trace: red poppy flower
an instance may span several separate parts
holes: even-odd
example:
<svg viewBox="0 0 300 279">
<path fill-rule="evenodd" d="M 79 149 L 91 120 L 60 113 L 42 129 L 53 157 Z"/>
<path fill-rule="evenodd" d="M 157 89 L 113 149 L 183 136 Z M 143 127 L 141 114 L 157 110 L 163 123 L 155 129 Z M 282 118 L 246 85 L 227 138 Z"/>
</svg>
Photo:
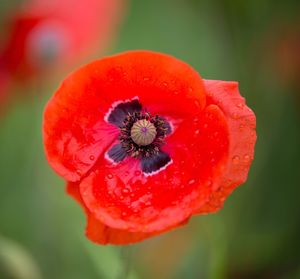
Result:
<svg viewBox="0 0 300 279">
<path fill-rule="evenodd" d="M 49 102 L 45 110 L 43 132 L 45 148 L 48 161 L 55 171 L 68 181 L 67 191 L 83 206 L 88 217 L 87 232 L 88 238 L 97 243 L 125 244 L 139 241 L 185 224 L 193 214 L 208 213 L 218 210 L 233 189 L 245 182 L 253 156 L 256 137 L 255 128 L 255 115 L 245 104 L 244 99 L 240 96 L 236 82 L 213 81 L 203 80 L 191 67 L 171 56 L 147 51 L 132 51 L 96 61 L 72 73 L 63 83 Z"/>
<path fill-rule="evenodd" d="M 88 55 L 103 48 L 107 43 L 112 32 L 115 28 L 122 8 L 122 0 L 53 0 L 49 1 L 39 0 L 29 0 L 19 11 L 15 11 L 7 27 L 9 31 L 8 36 L 0 56 L 2 72 L 4 70 L 13 77 L 17 77 L 24 80 L 53 68 L 61 68 L 80 61 Z"/>
</svg>

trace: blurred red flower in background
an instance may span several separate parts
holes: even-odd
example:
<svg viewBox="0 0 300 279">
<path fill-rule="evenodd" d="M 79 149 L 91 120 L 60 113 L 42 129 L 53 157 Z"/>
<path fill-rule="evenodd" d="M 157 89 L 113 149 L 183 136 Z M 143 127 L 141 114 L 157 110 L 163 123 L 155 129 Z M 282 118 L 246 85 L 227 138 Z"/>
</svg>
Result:
<svg viewBox="0 0 300 279">
<path fill-rule="evenodd" d="M 50 69 L 60 70 L 73 64 L 80 62 L 89 55 L 96 51 L 103 50 L 112 34 L 118 22 L 123 6 L 123 0 L 53 0 L 49 1 L 39 0 L 31 0 L 26 2 L 24 6 L 14 13 L 7 24 L 8 33 L 0 54 L 1 71 L 6 72 L 12 79 L 26 80 L 34 76 L 38 76 Z"/>
<path fill-rule="evenodd" d="M 132 51 L 96 61 L 77 70 L 65 80 L 47 105 L 44 116 L 43 136 L 47 158 L 53 169 L 67 181 L 67 190 L 84 208 L 88 218 L 86 234 L 89 239 L 99 244 L 124 244 L 136 242 L 185 224 L 192 215 L 214 212 L 221 208 L 226 197 L 238 186 L 246 181 L 250 165 L 253 158 L 256 135 L 255 128 L 256 122 L 254 113 L 246 106 L 244 99 L 239 95 L 237 82 L 203 80 L 191 67 L 171 56 L 147 51 Z"/>
<path fill-rule="evenodd" d="M 2 105 L 6 102 L 8 91 L 9 91 L 10 81 L 5 72 L 2 72 L 0 69 L 0 112 L 2 112 Z"/>
</svg>

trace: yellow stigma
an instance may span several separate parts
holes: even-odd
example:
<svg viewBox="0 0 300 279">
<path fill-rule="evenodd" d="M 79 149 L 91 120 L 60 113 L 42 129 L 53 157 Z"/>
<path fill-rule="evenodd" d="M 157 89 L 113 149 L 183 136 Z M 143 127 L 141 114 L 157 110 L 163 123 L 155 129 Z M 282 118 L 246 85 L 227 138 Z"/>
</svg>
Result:
<svg viewBox="0 0 300 279">
<path fill-rule="evenodd" d="M 133 141 L 137 144 L 142 146 L 146 146 L 152 143 L 155 138 L 157 133 L 156 130 L 155 126 L 149 121 L 145 119 L 141 119 L 143 120 L 139 120 L 134 123 L 131 129 L 131 137 Z"/>
</svg>

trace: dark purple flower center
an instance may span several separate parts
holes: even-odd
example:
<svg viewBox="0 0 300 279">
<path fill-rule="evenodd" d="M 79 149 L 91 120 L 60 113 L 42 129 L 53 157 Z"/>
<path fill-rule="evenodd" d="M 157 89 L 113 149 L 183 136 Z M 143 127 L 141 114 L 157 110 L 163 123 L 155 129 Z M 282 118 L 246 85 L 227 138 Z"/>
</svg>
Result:
<svg viewBox="0 0 300 279">
<path fill-rule="evenodd" d="M 142 106 L 137 99 L 119 103 L 111 109 L 105 119 L 112 124 L 118 127 L 120 131 L 119 138 L 119 143 L 115 145 L 107 152 L 106 157 L 111 161 L 118 163 L 125 159 L 128 156 L 142 160 L 141 161 L 141 168 L 144 173 L 149 175 L 157 172 L 166 167 L 171 161 L 171 157 L 160 149 L 165 144 L 164 140 L 167 135 L 171 133 L 171 126 L 165 119 L 157 115 L 153 116 L 149 112 L 142 110 Z"/>
</svg>

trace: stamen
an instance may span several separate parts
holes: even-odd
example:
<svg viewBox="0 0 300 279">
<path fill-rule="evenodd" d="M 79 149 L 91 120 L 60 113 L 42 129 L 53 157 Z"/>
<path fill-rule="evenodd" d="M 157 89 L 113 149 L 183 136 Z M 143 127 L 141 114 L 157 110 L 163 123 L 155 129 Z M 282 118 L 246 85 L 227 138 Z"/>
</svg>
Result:
<svg viewBox="0 0 300 279">
<path fill-rule="evenodd" d="M 136 121 L 133 125 L 131 129 L 131 137 L 134 142 L 138 145 L 142 146 L 146 146 L 152 143 L 154 140 L 156 136 L 157 132 L 155 126 L 149 121 L 145 119 L 141 119 L 141 120 Z"/>
</svg>

